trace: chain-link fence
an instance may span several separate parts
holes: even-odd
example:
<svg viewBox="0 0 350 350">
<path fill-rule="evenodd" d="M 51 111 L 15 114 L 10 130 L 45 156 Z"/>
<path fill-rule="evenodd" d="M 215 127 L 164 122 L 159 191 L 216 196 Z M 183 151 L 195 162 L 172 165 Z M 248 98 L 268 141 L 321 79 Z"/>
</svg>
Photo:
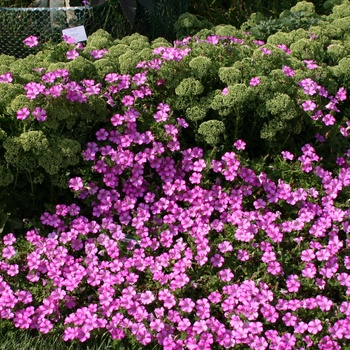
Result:
<svg viewBox="0 0 350 350">
<path fill-rule="evenodd" d="M 24 57 L 31 53 L 35 52 L 35 49 L 28 48 L 23 44 L 23 40 L 30 35 L 34 35 L 38 37 L 41 44 L 49 41 L 58 42 L 62 39 L 62 29 L 83 25 L 88 35 L 101 28 L 107 31 L 115 37 L 121 37 L 128 34 L 128 24 L 121 14 L 118 15 L 116 7 L 107 3 L 91 7 L 70 7 L 48 8 L 0 8 L 0 54 L 5 54 L 14 56 L 18 58 Z"/>
<path fill-rule="evenodd" d="M 189 4 L 189 0 L 155 0 L 154 3 L 155 4 L 153 13 L 146 11 L 144 7 L 139 6 L 133 31 L 138 32 L 148 37 L 152 40 L 158 37 L 163 37 L 172 42 L 175 38 L 174 24 L 180 15 L 188 11 Z"/>
<path fill-rule="evenodd" d="M 135 25 L 131 27 L 124 15 L 118 1 L 114 0 L 100 0 L 104 2 L 94 6 L 90 6 L 47 8 L 11 8 L 0 7 L 0 54 L 5 54 L 14 56 L 21 59 L 31 53 L 37 52 L 35 48 L 31 49 L 27 47 L 23 44 L 23 40 L 30 35 L 34 35 L 38 37 L 40 43 L 51 41 L 55 43 L 60 41 L 62 37 L 62 29 L 83 25 L 88 36 L 99 29 L 103 29 L 110 33 L 114 38 L 121 38 L 134 32 L 138 32 L 149 37 L 151 40 L 157 37 L 164 37 L 171 41 L 175 39 L 174 36 L 173 24 L 181 14 L 187 11 L 188 7 L 188 0 L 161 0 L 155 1 L 156 5 L 152 13 L 142 6 L 138 5 Z"/>
</svg>

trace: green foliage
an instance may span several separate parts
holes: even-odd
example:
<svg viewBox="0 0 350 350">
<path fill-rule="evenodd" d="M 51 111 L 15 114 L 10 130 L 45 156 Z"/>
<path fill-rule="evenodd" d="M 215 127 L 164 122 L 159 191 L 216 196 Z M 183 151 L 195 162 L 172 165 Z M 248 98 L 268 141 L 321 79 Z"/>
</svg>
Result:
<svg viewBox="0 0 350 350">
<path fill-rule="evenodd" d="M 303 2 L 295 6 L 294 11 L 283 11 L 278 19 L 268 19 L 259 21 L 258 25 L 252 26 L 247 28 L 260 40 L 266 40 L 269 36 L 278 32 L 289 32 L 296 29 L 302 28 L 308 30 L 312 26 L 319 24 L 321 21 L 321 17 L 316 15 L 312 10 L 314 8 L 312 3 L 305 3 L 308 5 L 312 5 L 311 7 L 307 6 L 297 6 Z M 299 9 L 301 11 L 295 11 Z"/>
<path fill-rule="evenodd" d="M 113 39 L 111 35 L 107 32 L 101 29 L 100 29 L 88 37 L 86 48 L 87 50 L 94 49 L 108 49 L 113 43 Z"/>
<path fill-rule="evenodd" d="M 332 72 L 338 80 L 340 84 L 342 84 L 345 88 L 349 89 L 350 87 L 350 57 L 344 57 L 339 60 L 338 64 L 331 68 Z"/>
<path fill-rule="evenodd" d="M 70 197 L 67 187 L 70 174 L 85 166 L 81 158 L 81 152 L 87 141 L 107 115 L 107 108 L 105 102 L 101 97 L 91 96 L 85 104 L 69 101 L 64 94 L 58 98 L 41 95 L 36 99 L 29 99 L 24 88 L 25 84 L 32 82 L 41 82 L 41 75 L 46 72 L 53 72 L 63 68 L 68 70 L 69 78 L 77 82 L 86 79 L 103 79 L 108 70 L 105 65 L 98 63 L 87 52 L 71 62 L 67 60 L 65 53 L 69 47 L 65 42 L 55 46 L 49 46 L 36 55 L 16 60 L 2 54 L 0 63 L 2 74 L 9 72 L 13 77 L 13 82 L 9 84 L 0 83 L 0 153 L 2 157 L 0 168 L 2 190 L 0 194 L 0 210 L 4 213 L 11 213 L 0 220 L 1 227 L 6 233 L 18 221 L 23 223 L 22 219 L 31 217 L 35 213 L 40 214 L 48 204 L 57 202 L 62 195 Z M 17 120 L 16 113 L 23 108 L 27 108 L 32 112 L 38 106 L 46 111 L 47 117 L 46 123 L 38 122 L 32 115 L 24 121 Z M 105 33 L 100 31 L 95 37 L 109 36 Z M 33 69 L 38 67 L 42 68 L 41 72 Z M 115 65 L 110 64 L 109 68 L 114 69 Z"/>
<path fill-rule="evenodd" d="M 349 19 L 350 21 L 350 14 L 349 16 L 336 19 L 333 23 L 334 26 L 338 28 L 343 32 L 348 32 L 350 28 Z"/>
<path fill-rule="evenodd" d="M 186 111 L 186 116 L 190 121 L 195 122 L 199 121 L 204 119 L 207 113 L 208 109 L 203 105 L 195 105 L 195 106 L 187 108 Z"/>
<path fill-rule="evenodd" d="M 186 96 L 190 96 L 188 97 L 199 95 L 204 91 L 204 87 L 202 83 L 194 78 L 190 77 L 192 78 L 186 78 L 182 80 L 175 90 L 176 95 L 180 96 L 181 97 Z"/>
<path fill-rule="evenodd" d="M 128 51 L 121 55 L 118 59 L 119 68 L 121 73 L 124 74 L 131 72 L 136 72 L 136 66 L 140 61 L 139 55 L 134 51 L 132 50 L 128 50 Z"/>
<path fill-rule="evenodd" d="M 118 58 L 125 53 L 127 52 L 125 51 L 130 51 L 129 45 L 120 43 L 117 44 L 113 46 L 109 49 L 109 56 L 113 57 L 114 58 Z"/>
<path fill-rule="evenodd" d="M 189 62 L 189 66 L 192 70 L 194 75 L 200 79 L 205 77 L 210 76 L 213 70 L 216 71 L 212 68 L 213 64 L 210 58 L 203 56 L 199 56 L 194 58 Z"/>
<path fill-rule="evenodd" d="M 233 84 L 241 82 L 243 78 L 241 70 L 238 69 L 234 67 L 220 67 L 219 72 L 219 76 L 221 81 L 226 84 L 229 85 L 233 85 Z"/>
<path fill-rule="evenodd" d="M 97 72 L 94 63 L 89 60 L 88 59 L 81 56 L 79 56 L 79 57 L 67 63 L 66 67 L 68 70 L 70 79 L 74 81 L 80 81 L 87 77 L 95 78 L 97 76 Z"/>
<path fill-rule="evenodd" d="M 228 93 L 227 95 L 224 95 L 222 101 L 224 106 L 231 108 L 235 110 L 242 109 L 244 109 L 247 104 L 251 101 L 253 93 L 250 87 L 248 87 L 244 84 L 236 84 L 232 86 L 229 86 Z"/>
<path fill-rule="evenodd" d="M 192 14 L 188 13 L 183 13 L 174 24 L 174 28 L 175 30 L 176 36 L 178 39 L 182 39 L 186 37 L 191 36 L 195 34 L 202 29 L 207 28 L 205 29 L 209 29 L 214 25 L 208 21 L 204 20 L 199 20 L 198 17 Z"/>
<path fill-rule="evenodd" d="M 296 111 L 297 109 L 296 103 L 294 101 L 289 95 L 282 93 L 277 93 L 274 98 L 271 99 L 266 102 L 266 108 L 268 112 L 275 116 L 280 116 L 282 120 L 283 119 L 289 120 L 295 118 L 297 115 Z"/>
<path fill-rule="evenodd" d="M 329 19 L 332 20 L 339 19 L 350 16 L 350 6 L 349 1 L 343 0 L 339 0 L 337 1 L 330 1 L 325 3 L 325 6 L 329 6 L 328 3 L 331 3 L 332 7 L 332 12 L 329 16 Z"/>
<path fill-rule="evenodd" d="M 212 146 L 218 145 L 222 140 L 221 136 L 225 133 L 225 125 L 222 121 L 218 120 L 211 120 L 201 123 L 198 129 L 198 133 L 201 135 L 205 142 Z"/>
<path fill-rule="evenodd" d="M 153 49 L 159 47 L 172 47 L 172 44 L 169 42 L 164 38 L 161 37 L 156 39 L 151 42 L 151 46 Z"/>
<path fill-rule="evenodd" d="M 27 7 L 31 4 L 32 0 L 15 0 L 10 2 L 9 0 L 1 0 L 0 3 L 0 7 Z"/>
<path fill-rule="evenodd" d="M 220 0 L 204 0 L 200 1 L 196 0 L 189 0 L 189 6 L 190 12 L 201 18 L 205 18 L 215 24 L 230 24 L 235 26 L 238 28 L 251 17 L 252 13 L 258 14 L 257 20 L 254 25 L 258 24 L 261 18 L 265 21 L 268 18 L 272 18 L 276 19 L 280 13 L 291 8 L 297 4 L 298 0 L 275 0 L 271 1 L 265 0 L 251 0 L 247 1 L 235 0 L 230 1 Z M 329 14 L 335 4 L 340 4 L 343 0 L 333 0 L 329 1 L 319 0 L 311 0 L 309 5 L 298 6 L 299 11 L 303 9 L 308 10 L 314 6 L 317 12 L 321 12 L 323 14 Z"/>
<path fill-rule="evenodd" d="M 327 52 L 328 58 L 332 61 L 333 65 L 338 64 L 341 59 L 345 57 L 349 54 L 349 50 L 341 44 L 335 43 L 333 43 L 327 47 Z"/>
<path fill-rule="evenodd" d="M 163 79 L 166 83 L 159 88 L 159 96 L 165 97 L 167 101 L 179 115 L 186 116 L 196 140 L 205 148 L 215 144 L 208 136 L 204 138 L 202 129 L 200 134 L 198 130 L 202 123 L 212 120 L 221 121 L 225 126 L 225 136 L 221 134 L 220 149 L 230 149 L 232 138 L 242 138 L 247 142 L 249 154 L 261 155 L 269 153 L 279 153 L 284 147 L 297 151 L 306 140 L 312 140 L 315 134 L 322 131 L 322 127 L 310 118 L 311 114 L 303 111 L 301 103 L 309 98 L 298 85 L 301 80 L 309 78 L 325 87 L 330 95 L 334 95 L 339 87 L 339 81 L 344 88 L 349 86 L 348 64 L 347 58 L 350 47 L 347 34 L 349 29 L 335 26 L 334 22 L 338 19 L 333 16 L 320 15 L 316 12 L 319 7 L 302 1 L 289 10 L 285 10 L 276 21 L 282 24 L 292 20 L 292 24 L 268 37 L 264 45 L 258 44 L 252 39 L 262 39 L 253 30 L 265 17 L 257 13 L 239 30 L 232 26 L 222 25 L 199 31 L 193 40 L 188 43 L 189 53 L 180 62 L 166 61 L 157 73 L 157 79 Z M 221 37 L 217 34 L 223 35 L 218 44 L 212 44 L 206 40 L 205 34 Z M 309 70 L 303 60 L 312 60 L 319 65 L 317 69 Z M 288 77 L 282 70 L 283 65 L 294 69 L 294 77 Z M 191 16 L 183 16 L 184 26 L 196 20 Z M 251 78 L 259 78 L 261 83 L 256 86 L 250 86 Z M 253 35 L 248 35 L 244 32 L 251 28 Z M 235 43 L 225 38 L 235 38 Z M 333 12 L 338 14 L 336 5 Z M 223 88 L 228 89 L 223 95 Z M 325 99 L 321 108 L 327 103 Z M 286 47 L 292 51 L 286 52 Z M 319 98 L 314 101 L 320 103 Z"/>
<path fill-rule="evenodd" d="M 303 1 L 299 1 L 295 6 L 291 7 L 290 12 L 295 13 L 299 13 L 301 12 L 305 14 L 312 15 L 315 13 L 315 7 L 313 3 L 311 2 Z"/>
</svg>

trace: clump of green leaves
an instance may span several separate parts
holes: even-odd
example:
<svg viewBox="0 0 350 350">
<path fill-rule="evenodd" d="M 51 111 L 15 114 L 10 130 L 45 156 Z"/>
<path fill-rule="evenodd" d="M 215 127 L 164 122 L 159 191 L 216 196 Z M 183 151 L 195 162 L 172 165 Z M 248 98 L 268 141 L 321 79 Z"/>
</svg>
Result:
<svg viewBox="0 0 350 350">
<path fill-rule="evenodd" d="M 278 32 L 285 32 L 287 33 L 293 30 L 301 28 L 306 30 L 322 21 L 322 16 L 315 14 L 315 7 L 313 3 L 304 1 L 301 1 L 289 10 L 284 10 L 279 16 L 279 18 L 271 19 L 273 18 L 267 18 L 261 15 L 256 20 L 254 19 L 248 20 L 242 27 L 251 31 L 253 35 L 261 40 L 266 40 L 270 36 Z"/>
<path fill-rule="evenodd" d="M 314 139 L 315 134 L 323 132 L 322 123 L 317 123 L 311 118 L 313 113 L 304 111 L 301 105 L 304 101 L 310 99 L 320 103 L 325 113 L 328 100 L 321 102 L 319 97 L 309 96 L 300 88 L 299 82 L 305 79 L 311 79 L 325 88 L 329 96 L 334 95 L 337 91 L 339 80 L 345 88 L 349 88 L 348 57 L 350 46 L 348 39 L 348 28 L 339 21 L 345 19 L 350 4 L 345 2 L 333 6 L 333 12 L 328 16 L 316 14 L 314 4 L 303 1 L 298 3 L 288 11 L 284 11 L 276 22 L 280 26 L 263 37 L 253 30 L 263 21 L 263 16 L 256 14 L 239 30 L 232 26 L 215 26 L 210 29 L 202 30 L 190 40 L 186 39 L 179 45 L 184 45 L 190 49 L 189 53 L 178 62 L 168 60 L 156 74 L 167 83 L 161 86 L 159 92 L 173 107 L 177 114 L 186 117 L 198 142 L 203 142 L 202 147 L 211 147 L 220 143 L 221 149 L 230 149 L 232 138 L 241 138 L 247 141 L 249 155 L 254 156 L 279 153 L 286 147 L 297 152 L 305 141 Z M 185 17 L 184 28 L 196 20 L 193 16 Z M 225 128 L 213 127 L 219 120 Z M 290 69 L 294 74 L 288 75 L 283 69 Z M 220 130 L 223 134 L 216 132 L 210 135 L 213 129 Z M 342 106 L 345 110 L 347 102 L 343 101 Z M 315 62 L 311 69 L 308 62 Z M 259 80 L 257 84 L 251 83 L 255 79 Z M 339 114 L 337 120 L 343 119 Z M 245 33 L 248 29 L 253 33 Z M 268 41 L 262 42 L 262 37 Z"/>
</svg>

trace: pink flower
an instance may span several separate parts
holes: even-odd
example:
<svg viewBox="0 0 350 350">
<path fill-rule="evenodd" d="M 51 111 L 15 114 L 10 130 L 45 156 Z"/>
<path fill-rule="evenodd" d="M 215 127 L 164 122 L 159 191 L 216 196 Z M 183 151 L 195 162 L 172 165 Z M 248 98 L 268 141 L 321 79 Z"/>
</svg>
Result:
<svg viewBox="0 0 350 350">
<path fill-rule="evenodd" d="M 291 153 L 287 151 L 282 151 L 281 153 L 283 158 L 286 160 L 292 160 L 294 159 L 294 155 Z"/>
<path fill-rule="evenodd" d="M 181 118 L 177 118 L 177 122 L 179 125 L 180 126 L 184 128 L 187 128 L 189 126 L 187 122 L 186 123 L 185 119 Z"/>
<path fill-rule="evenodd" d="M 152 292 L 151 291 L 147 291 L 142 293 L 141 293 L 140 297 L 142 305 L 143 304 L 144 305 L 152 303 L 155 299 L 155 298 Z"/>
<path fill-rule="evenodd" d="M 133 76 L 132 80 L 137 86 L 141 85 L 145 83 L 147 79 L 146 73 L 138 73 Z"/>
<path fill-rule="evenodd" d="M 234 143 L 234 147 L 235 146 L 237 150 L 244 150 L 246 146 L 246 143 L 242 140 L 238 140 Z"/>
<path fill-rule="evenodd" d="M 179 305 L 182 311 L 185 312 L 189 313 L 192 312 L 193 308 L 195 307 L 195 303 L 189 298 L 184 298 L 179 301 Z"/>
<path fill-rule="evenodd" d="M 79 58 L 79 54 L 77 50 L 69 50 L 71 51 L 67 51 L 66 56 L 68 60 L 73 60 L 77 58 L 78 56 Z"/>
<path fill-rule="evenodd" d="M 318 68 L 318 65 L 312 60 L 304 60 L 302 61 L 306 64 L 308 69 L 311 70 Z"/>
<path fill-rule="evenodd" d="M 198 172 L 193 172 L 189 178 L 189 181 L 193 184 L 198 184 L 200 183 L 202 178 L 202 174 Z"/>
<path fill-rule="evenodd" d="M 322 119 L 323 123 L 327 126 L 329 126 L 334 125 L 336 120 L 335 120 L 334 116 L 330 114 L 326 114 Z"/>
<path fill-rule="evenodd" d="M 256 86 L 260 84 L 260 80 L 259 77 L 255 77 L 250 80 L 250 85 L 252 86 Z"/>
<path fill-rule="evenodd" d="M 271 55 L 272 53 L 272 51 L 266 48 L 260 48 L 261 52 L 262 50 L 263 55 Z"/>
<path fill-rule="evenodd" d="M 324 136 L 320 134 L 316 134 L 315 137 L 317 140 L 318 141 L 322 143 L 325 142 L 325 137 Z"/>
<path fill-rule="evenodd" d="M 287 53 L 287 54 L 291 54 L 291 50 L 284 44 L 280 44 L 276 46 L 278 47 L 277 48 L 281 49 Z"/>
<path fill-rule="evenodd" d="M 169 112 L 171 109 L 169 105 L 165 103 L 159 103 L 158 107 L 157 105 L 157 110 L 165 112 Z"/>
<path fill-rule="evenodd" d="M 46 120 L 47 118 L 46 111 L 40 107 L 36 107 L 32 113 L 32 114 L 38 121 L 42 122 Z"/>
<path fill-rule="evenodd" d="M 166 121 L 169 117 L 168 113 L 166 111 L 162 110 L 158 110 L 154 115 L 154 119 L 158 122 L 162 122 Z"/>
<path fill-rule="evenodd" d="M 69 180 L 69 187 L 73 189 L 74 191 L 78 191 L 82 189 L 83 189 L 84 185 L 82 179 L 80 177 L 76 177 Z"/>
<path fill-rule="evenodd" d="M 310 321 L 308 324 L 308 332 L 312 334 L 316 334 L 321 331 L 323 327 L 322 326 L 322 322 L 318 319 L 317 319 Z"/>
<path fill-rule="evenodd" d="M 237 255 L 237 259 L 241 261 L 246 261 L 250 259 L 248 251 L 244 250 L 238 250 Z"/>
<path fill-rule="evenodd" d="M 302 105 L 304 111 L 311 111 L 315 110 L 316 106 L 316 103 L 315 102 L 311 100 L 306 100 L 308 101 L 305 101 Z"/>
<path fill-rule="evenodd" d="M 221 299 L 221 294 L 219 292 L 215 291 L 213 292 L 211 292 L 209 296 L 208 297 L 208 298 L 210 302 L 216 304 L 214 303 L 219 303 Z"/>
<path fill-rule="evenodd" d="M 134 97 L 130 95 L 127 95 L 122 98 L 122 102 L 124 106 L 133 106 L 134 104 Z"/>
<path fill-rule="evenodd" d="M 7 259 L 11 259 L 16 253 L 15 249 L 11 246 L 8 246 L 3 249 L 2 254 L 3 258 Z"/>
<path fill-rule="evenodd" d="M 226 86 L 222 91 L 222 95 L 226 95 L 225 96 L 228 94 L 229 90 L 228 86 L 227 88 Z"/>
<path fill-rule="evenodd" d="M 293 77 L 294 75 L 295 74 L 293 69 L 287 66 L 282 66 L 282 69 L 284 73 L 287 77 Z"/>
<path fill-rule="evenodd" d="M 30 112 L 28 108 L 26 107 L 24 108 L 20 109 L 22 110 L 17 111 L 17 119 L 20 120 L 25 120 L 30 114 Z"/>
<path fill-rule="evenodd" d="M 0 83 L 11 83 L 13 81 L 13 77 L 11 73 L 3 73 L 5 74 L 0 75 Z"/>
<path fill-rule="evenodd" d="M 253 40 L 253 43 L 259 46 L 263 45 L 266 43 L 264 41 L 260 40 Z"/>
<path fill-rule="evenodd" d="M 183 318 L 182 320 L 178 322 L 178 326 L 177 329 L 182 332 L 187 330 L 191 325 L 191 323 L 189 319 L 187 318 Z"/>
<path fill-rule="evenodd" d="M 268 265 L 267 271 L 271 274 L 274 275 L 283 274 L 283 270 L 280 263 L 276 261 L 271 261 L 273 262 L 269 262 Z"/>
<path fill-rule="evenodd" d="M 15 241 L 16 243 L 16 239 L 14 235 L 14 234 L 10 233 L 6 235 L 3 238 L 3 244 L 6 245 L 12 245 Z"/>
<path fill-rule="evenodd" d="M 234 277 L 234 275 L 230 269 L 224 269 L 219 272 L 219 275 L 222 281 L 227 282 L 231 281 Z"/>
<path fill-rule="evenodd" d="M 198 320 L 200 321 L 196 321 L 193 325 L 193 331 L 197 334 L 201 334 L 203 332 L 207 331 L 208 327 L 207 328 L 206 321 L 204 320 Z"/>
<path fill-rule="evenodd" d="M 23 40 L 24 44 L 29 47 L 33 47 L 37 46 L 39 42 L 38 43 L 38 39 L 37 37 L 32 35 L 33 36 L 30 36 Z"/>
<path fill-rule="evenodd" d="M 213 266 L 217 268 L 222 266 L 225 260 L 220 254 L 215 254 L 214 256 L 210 258 L 210 260 Z"/>
<path fill-rule="evenodd" d="M 229 252 L 233 250 L 233 248 L 230 242 L 228 241 L 224 241 L 220 243 L 219 242 L 218 247 L 221 253 Z"/>
<path fill-rule="evenodd" d="M 73 44 L 76 43 L 76 39 L 67 35 L 62 35 L 62 40 L 69 44 Z"/>
<path fill-rule="evenodd" d="M 292 293 L 293 292 L 298 292 L 299 288 L 300 288 L 300 284 L 298 280 L 298 276 L 296 275 L 291 275 L 287 277 L 286 283 L 288 291 Z"/>
<path fill-rule="evenodd" d="M 304 93 L 308 95 L 312 95 L 316 94 L 317 91 L 319 87 L 318 84 L 311 79 L 310 78 L 306 78 L 298 83 L 299 87 L 300 86 L 304 89 Z"/>
<path fill-rule="evenodd" d="M 108 50 L 104 49 L 100 49 L 102 50 L 92 50 L 90 53 L 91 56 L 96 59 L 100 59 L 101 58 L 107 54 L 108 54 Z"/>
<path fill-rule="evenodd" d="M 346 90 L 342 87 L 341 87 L 336 94 L 336 99 L 340 100 L 338 101 L 342 101 L 346 100 L 347 96 L 347 94 Z M 0 80 L 1 82 L 1 78 L 0 76 Z"/>
<path fill-rule="evenodd" d="M 108 136 L 108 132 L 103 128 L 101 129 L 96 132 L 96 136 L 97 140 L 102 141 L 106 140 Z"/>
</svg>

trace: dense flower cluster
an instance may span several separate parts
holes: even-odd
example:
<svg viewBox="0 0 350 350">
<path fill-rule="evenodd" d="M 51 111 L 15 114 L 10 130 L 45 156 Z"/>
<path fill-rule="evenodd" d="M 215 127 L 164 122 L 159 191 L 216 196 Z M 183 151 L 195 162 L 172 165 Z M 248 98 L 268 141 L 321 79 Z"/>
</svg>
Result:
<svg viewBox="0 0 350 350">
<path fill-rule="evenodd" d="M 244 161 L 245 141 L 233 140 L 232 149 L 216 159 L 209 159 L 200 147 L 183 147 L 182 133 L 188 126 L 186 119 L 176 114 L 167 102 L 154 103 L 151 98 L 153 91 L 147 76 L 156 72 L 168 61 L 180 61 L 190 53 L 185 40 L 177 47 L 155 49 L 155 59 L 139 63 L 136 75 L 110 73 L 105 76 L 105 88 L 94 80 L 70 81 L 67 70 L 60 69 L 42 74 L 42 83 L 28 83 L 25 88 L 28 98 L 35 100 L 40 96 L 62 96 L 71 101 L 85 104 L 94 94 L 103 98 L 113 111 L 109 121 L 95 133 L 95 138 L 86 145 L 83 156 L 92 166 L 91 178 L 73 176 L 68 184 L 80 200 L 73 204 L 58 204 L 54 213 L 44 212 L 40 219 L 44 227 L 28 230 L 25 243 L 31 247 L 25 256 L 20 250 L 22 242 L 12 233 L 3 237 L 1 244 L 0 318 L 13 320 L 15 327 L 49 333 L 57 324 L 64 327 L 63 337 L 65 341 L 76 339 L 84 343 L 94 331 L 108 331 L 112 338 L 121 339 L 131 334 L 142 346 L 156 342 L 165 349 L 209 349 L 214 345 L 229 349 L 241 344 L 253 349 L 290 349 L 316 346 L 320 349 L 338 349 L 350 339 L 350 260 L 347 252 L 350 245 L 350 208 L 344 201 L 350 188 L 350 150 L 346 148 L 333 173 L 325 168 L 313 145 L 304 144 L 298 157 L 287 150 L 282 152 L 283 162 L 293 162 L 312 178 L 316 186 L 307 188 L 290 184 L 282 179 L 273 182 L 265 172 L 256 173 Z M 306 95 L 300 107 L 316 122 L 320 119 L 325 126 L 337 125 L 340 137 L 348 137 L 350 122 L 338 126 L 333 115 L 340 112 L 339 104 L 346 99 L 346 90 L 340 86 L 335 96 L 329 96 L 324 88 L 310 79 L 303 79 L 297 87 Z M 50 117 L 42 107 L 25 108 L 18 110 L 17 119 L 22 120 L 32 117 L 45 124 Z M 197 80 L 187 80 L 182 89 L 202 89 Z M 206 41 L 213 45 L 228 39 L 211 35 Z M 261 86 L 260 77 L 253 77 L 248 83 L 252 89 Z M 280 71 L 287 77 L 293 77 L 294 71 L 284 65 Z M 11 84 L 11 74 L 0 75 L 0 82 Z M 219 95 L 230 98 L 230 88 L 224 88 Z M 107 52 L 102 51 L 91 54 L 98 60 Z M 36 295 L 35 286 L 42 287 L 43 295 Z M 265 48 L 260 55 L 269 56 L 270 52 Z M 314 69 L 313 62 L 305 63 Z M 18 287 L 18 278 L 24 282 Z"/>
</svg>

